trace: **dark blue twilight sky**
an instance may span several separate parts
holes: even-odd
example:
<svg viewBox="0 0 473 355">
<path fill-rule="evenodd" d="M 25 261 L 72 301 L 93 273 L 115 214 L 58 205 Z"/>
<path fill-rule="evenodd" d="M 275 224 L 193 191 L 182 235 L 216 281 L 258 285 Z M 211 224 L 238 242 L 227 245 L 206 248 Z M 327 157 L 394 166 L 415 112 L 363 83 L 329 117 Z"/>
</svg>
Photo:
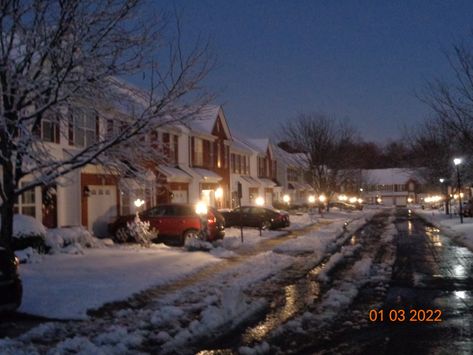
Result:
<svg viewBox="0 0 473 355">
<path fill-rule="evenodd" d="M 218 64 L 205 83 L 219 94 L 217 103 L 222 103 L 231 127 L 251 137 L 269 136 L 280 123 L 302 112 L 320 111 L 342 118 L 348 118 L 365 139 L 381 142 L 400 137 L 402 126 L 423 119 L 428 113 L 428 108 L 415 97 L 415 91 L 421 89 L 427 80 L 436 77 L 447 77 L 450 73 L 443 51 L 450 48 L 452 43 L 466 38 L 473 28 L 473 1 L 419 1 L 354 1 L 235 1 L 201 0 L 195 1 L 168 0 L 155 3 L 157 8 L 172 9 L 174 5 L 183 12 L 184 34 L 191 37 L 198 33 L 209 36 L 218 59 Z"/>
</svg>

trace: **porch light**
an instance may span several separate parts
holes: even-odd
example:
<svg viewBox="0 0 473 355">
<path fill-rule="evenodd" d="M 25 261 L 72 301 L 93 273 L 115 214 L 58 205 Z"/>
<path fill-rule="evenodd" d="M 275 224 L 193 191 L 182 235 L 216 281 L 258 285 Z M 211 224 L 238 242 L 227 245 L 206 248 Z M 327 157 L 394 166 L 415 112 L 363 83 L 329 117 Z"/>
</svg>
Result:
<svg viewBox="0 0 473 355">
<path fill-rule="evenodd" d="M 316 200 L 316 197 L 314 195 L 310 195 L 309 197 L 308 195 L 308 201 L 310 204 L 314 204 Z"/>
<path fill-rule="evenodd" d="M 319 196 L 319 201 L 323 203 L 323 202 L 327 201 L 326 200 L 325 194 L 324 196 L 323 194 Z"/>
<path fill-rule="evenodd" d="M 363 203 L 363 199 L 362 198 L 358 198 L 357 201 L 359 204 Z"/>
<path fill-rule="evenodd" d="M 255 201 L 256 205 L 259 206 L 263 206 L 265 202 L 263 197 L 260 196 L 256 198 Z"/>
<path fill-rule="evenodd" d="M 338 198 L 340 201 L 345 201 L 349 198 L 347 196 L 342 194 L 343 195 L 339 195 Z"/>
<path fill-rule="evenodd" d="M 218 187 L 215 191 L 215 198 L 220 200 L 223 196 L 223 189 L 220 187 Z"/>
<path fill-rule="evenodd" d="M 382 200 L 379 196 L 377 199 L 377 203 L 380 204 L 382 203 Z"/>
<path fill-rule="evenodd" d="M 195 208 L 195 212 L 199 215 L 206 215 L 208 213 L 208 209 L 206 203 L 202 201 L 200 201 L 196 203 Z"/>
<path fill-rule="evenodd" d="M 287 194 L 286 193 L 283 197 L 283 201 L 287 204 L 289 204 L 290 200 L 290 196 Z"/>
<path fill-rule="evenodd" d="M 414 200 L 410 197 L 408 197 L 407 200 L 408 203 L 412 203 L 413 201 Z"/>
<path fill-rule="evenodd" d="M 145 204 L 145 201 L 138 198 L 138 200 L 137 198 L 134 202 L 134 205 L 138 208 Z"/>
<path fill-rule="evenodd" d="M 357 198 L 355 197 L 351 197 L 350 199 L 349 197 L 349 202 L 352 203 L 352 204 L 357 202 Z"/>
</svg>

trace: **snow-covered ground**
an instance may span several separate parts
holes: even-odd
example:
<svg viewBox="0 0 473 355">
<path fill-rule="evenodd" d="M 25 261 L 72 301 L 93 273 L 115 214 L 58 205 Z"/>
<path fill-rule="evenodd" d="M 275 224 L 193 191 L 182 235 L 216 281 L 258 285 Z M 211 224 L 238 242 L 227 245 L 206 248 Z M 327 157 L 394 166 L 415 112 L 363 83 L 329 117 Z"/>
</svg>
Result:
<svg viewBox="0 0 473 355">
<path fill-rule="evenodd" d="M 59 254 L 44 256 L 40 263 L 22 265 L 22 274 L 25 284 L 25 299 L 21 311 L 53 317 L 85 317 L 87 308 L 96 308 L 104 302 L 125 298 L 141 289 L 176 280 L 214 262 L 217 271 L 201 282 L 183 287 L 156 300 L 143 309 L 122 309 L 112 313 L 113 325 L 105 319 L 85 320 L 86 324 L 70 323 L 53 323 L 35 328 L 18 339 L 0 341 L 0 353 L 15 353 L 19 350 L 45 349 L 40 343 L 46 338 L 60 336 L 61 342 L 54 341 L 53 349 L 47 348 L 53 353 L 79 352 L 110 353 L 128 353 L 136 351 L 146 342 L 151 342 L 163 352 L 184 350 L 189 342 L 219 331 L 230 329 L 266 306 L 264 300 L 247 297 L 246 293 L 258 283 L 271 277 L 292 264 L 299 258 L 295 252 L 311 252 L 322 258 L 340 235 L 346 222 L 352 222 L 346 227 L 353 232 L 377 211 L 369 211 L 347 213 L 334 211 L 319 219 L 318 229 L 293 237 L 276 246 L 255 254 L 245 253 L 234 259 L 230 257 L 257 246 L 259 242 L 279 236 L 287 231 L 263 231 L 262 237 L 256 229 L 244 229 L 245 243 L 241 244 L 239 229 L 228 228 L 224 241 L 217 244 L 210 252 L 189 252 L 182 248 L 171 248 L 157 245 L 149 249 L 136 247 L 103 247 L 96 249 L 85 249 L 84 254 L 77 255 Z M 312 222 L 307 215 L 291 216 L 292 228 L 296 228 Z M 88 327 L 88 337 L 77 335 L 77 327 Z"/>
<path fill-rule="evenodd" d="M 473 251 L 473 217 L 465 217 L 463 220 L 464 224 L 461 224 L 459 216 L 451 214 L 447 215 L 442 211 L 438 210 L 424 209 L 426 210 L 416 209 L 414 212 L 420 215 L 434 225 L 448 233 L 453 238 Z"/>
<path fill-rule="evenodd" d="M 120 246 L 101 242 L 87 234 L 85 230 L 78 227 L 43 231 L 46 237 L 46 244 L 51 248 L 50 255 L 40 255 L 30 248 L 16 252 L 21 261 L 20 271 L 24 288 L 24 296 L 19 312 L 59 319 L 83 319 L 87 317 L 87 310 L 97 308 L 106 303 L 125 299 L 145 289 L 166 284 L 192 274 L 206 266 L 235 256 L 239 249 L 250 249 L 262 241 L 286 234 L 288 230 L 264 231 L 259 236 L 259 230 L 252 228 L 243 228 L 244 242 L 241 242 L 240 228 L 227 228 L 224 240 L 218 242 L 211 248 L 210 253 L 201 251 L 189 252 L 182 248 L 169 247 L 162 245 L 152 245 L 150 249 L 137 246 Z M 290 217 L 296 222 L 288 229 L 302 228 L 313 222 L 307 215 Z"/>
<path fill-rule="evenodd" d="M 197 271 L 210 263 L 215 263 L 220 260 L 205 252 L 194 252 L 190 253 L 180 248 L 172 248 L 161 245 L 154 245 L 150 248 L 128 247 L 96 248 L 88 249 L 82 254 L 75 255 L 65 254 L 59 254 L 42 256 L 42 262 L 21 265 L 20 269 L 24 290 L 24 297 L 19 311 L 31 314 L 60 319 L 85 318 L 87 309 L 96 308 L 107 302 L 125 299 L 135 293 L 150 287 L 160 285 Z"/>
</svg>

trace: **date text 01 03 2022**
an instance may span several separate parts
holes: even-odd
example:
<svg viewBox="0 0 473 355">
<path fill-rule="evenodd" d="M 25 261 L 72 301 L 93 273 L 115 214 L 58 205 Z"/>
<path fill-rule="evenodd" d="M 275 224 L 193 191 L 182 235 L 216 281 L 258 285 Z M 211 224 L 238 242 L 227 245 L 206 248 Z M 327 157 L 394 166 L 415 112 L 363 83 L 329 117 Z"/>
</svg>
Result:
<svg viewBox="0 0 473 355">
<path fill-rule="evenodd" d="M 438 309 L 412 309 L 408 310 L 400 309 L 393 309 L 389 310 L 379 309 L 373 309 L 369 311 L 368 317 L 371 322 L 382 322 L 386 321 L 393 322 L 442 322 L 442 311 Z"/>
</svg>

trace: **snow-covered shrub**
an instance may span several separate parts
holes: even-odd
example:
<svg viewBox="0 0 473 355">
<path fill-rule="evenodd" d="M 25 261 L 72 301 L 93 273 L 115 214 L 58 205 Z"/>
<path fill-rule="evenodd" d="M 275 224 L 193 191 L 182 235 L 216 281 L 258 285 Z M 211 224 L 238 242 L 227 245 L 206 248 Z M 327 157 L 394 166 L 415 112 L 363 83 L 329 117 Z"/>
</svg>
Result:
<svg viewBox="0 0 473 355">
<path fill-rule="evenodd" d="M 46 231 L 46 245 L 50 248 L 50 252 L 56 253 L 57 252 L 62 252 L 78 254 L 82 254 L 82 248 L 88 248 L 97 246 L 100 242 L 97 238 L 93 237 L 89 231 L 82 226 L 73 226 L 69 227 L 65 227 L 50 229 Z"/>
<path fill-rule="evenodd" d="M 46 228 L 38 221 L 34 218 L 26 215 L 18 214 L 14 215 L 13 228 L 13 233 L 12 246 L 13 250 L 22 250 L 31 247 L 35 249 L 39 252 L 45 252 L 46 248 L 45 240 Z"/>
<path fill-rule="evenodd" d="M 115 237 L 117 241 L 123 242 L 132 241 L 140 244 L 140 245 L 148 247 L 152 241 L 152 240 L 156 238 L 159 232 L 154 228 L 150 229 L 150 223 L 145 221 L 141 221 L 137 215 L 133 222 L 127 222 L 127 229 L 119 229 L 117 232 Z"/>
</svg>

